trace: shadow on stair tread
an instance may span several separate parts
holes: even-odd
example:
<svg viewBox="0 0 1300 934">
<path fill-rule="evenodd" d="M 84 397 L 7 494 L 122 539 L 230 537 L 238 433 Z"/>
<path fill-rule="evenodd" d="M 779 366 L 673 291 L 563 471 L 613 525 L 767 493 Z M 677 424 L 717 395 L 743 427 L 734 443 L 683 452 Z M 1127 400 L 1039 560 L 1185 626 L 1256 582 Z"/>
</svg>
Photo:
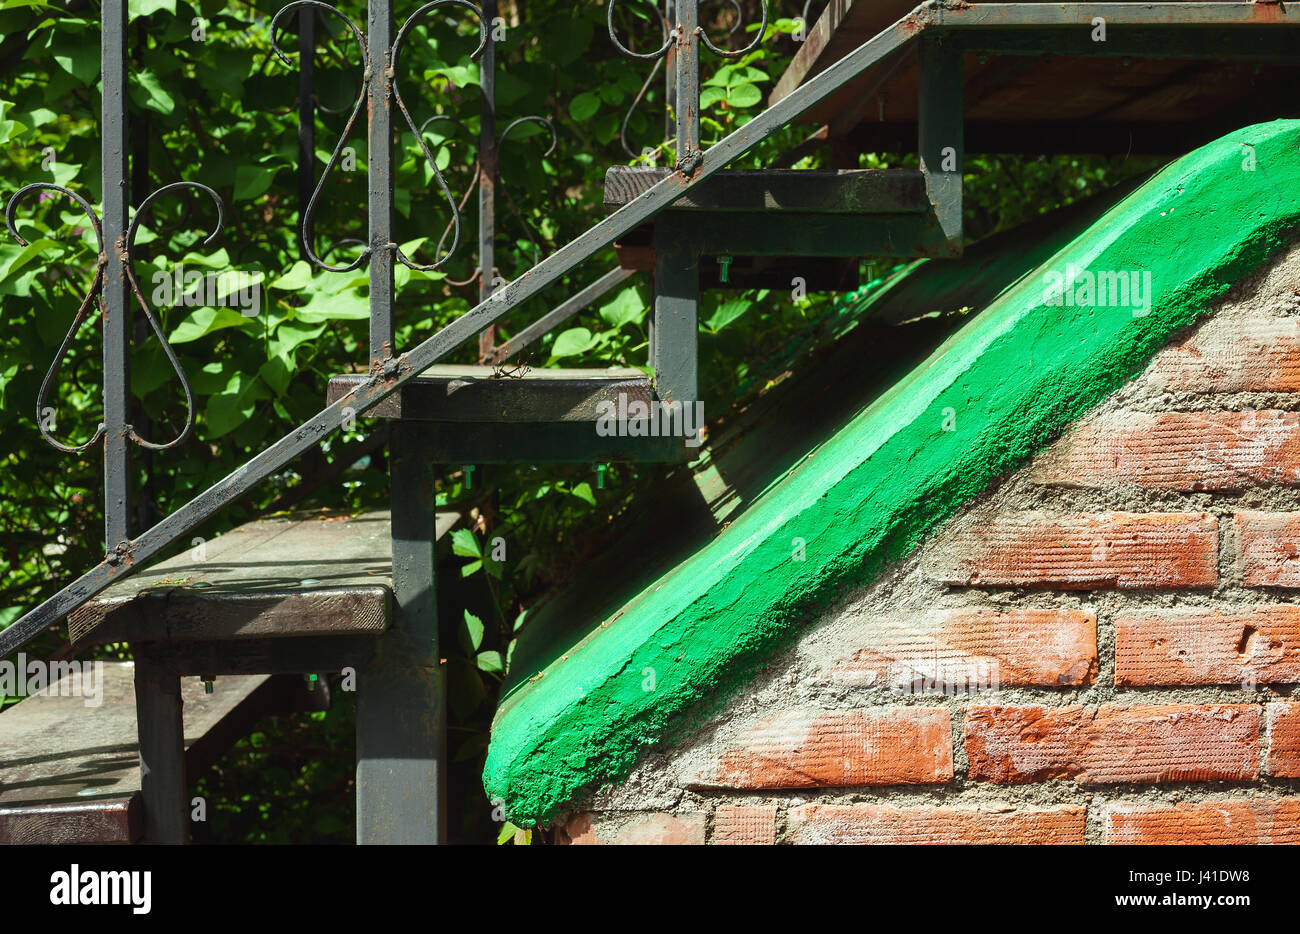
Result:
<svg viewBox="0 0 1300 934">
<path fill-rule="evenodd" d="M 47 693 L 30 696 L 0 714 L 0 844 L 130 843 L 140 839 L 143 829 L 133 662 L 104 662 L 99 686 L 103 693 L 98 706 L 86 706 L 87 696 L 73 696 L 74 678 L 82 678 L 82 694 L 94 671 L 64 675 Z M 327 707 L 328 688 L 308 691 L 301 678 L 289 676 L 244 675 L 217 678 L 209 695 L 194 677 L 181 680 L 187 771 L 192 777 L 214 762 L 221 753 L 266 715 Z"/>
<path fill-rule="evenodd" d="M 379 635 L 392 623 L 392 571 L 389 512 L 385 509 L 355 516 L 319 514 L 259 519 L 131 575 L 68 616 L 69 639 L 78 649 L 97 644 L 139 641 L 202 642 L 320 636 Z M 435 535 L 442 539 L 461 517 L 455 512 L 437 513 Z"/>
</svg>

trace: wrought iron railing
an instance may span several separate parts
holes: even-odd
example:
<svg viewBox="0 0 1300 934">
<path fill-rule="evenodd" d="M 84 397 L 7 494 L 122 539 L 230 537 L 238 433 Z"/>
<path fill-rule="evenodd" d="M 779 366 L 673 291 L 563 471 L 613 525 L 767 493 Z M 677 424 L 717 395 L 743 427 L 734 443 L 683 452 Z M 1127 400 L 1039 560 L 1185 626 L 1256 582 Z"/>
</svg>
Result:
<svg viewBox="0 0 1300 934">
<path fill-rule="evenodd" d="M 911 43 L 922 44 L 921 164 L 934 199 L 943 199 L 961 174 L 938 170 L 937 137 L 927 134 L 927 111 L 951 120 L 955 106 L 943 95 L 956 93 L 956 116 L 960 121 L 961 49 L 935 41 L 940 36 L 990 34 L 999 30 L 1049 34 L 1080 27 L 1101 16 L 1113 27 L 1159 24 L 1228 30 L 1298 25 L 1300 14 L 1273 3 L 1265 16 L 1253 2 L 1092 3 L 1088 4 L 925 2 L 707 150 L 700 148 L 699 75 L 701 48 L 726 57 L 745 52 L 716 48 L 699 25 L 699 0 L 674 0 L 663 45 L 652 53 L 633 53 L 614 35 L 617 46 L 635 57 L 663 63 L 671 75 L 676 155 L 674 172 L 512 281 L 483 293 L 477 306 L 403 354 L 393 348 L 394 265 L 428 269 L 443 262 L 450 251 L 430 264 L 418 264 L 398 249 L 393 230 L 393 106 L 397 108 L 430 162 L 435 162 L 406 106 L 397 79 L 399 57 L 412 25 L 438 7 L 459 7 L 480 18 L 481 10 L 466 0 L 435 0 L 417 9 L 395 34 L 391 0 L 372 0 L 365 33 L 347 21 L 364 53 L 365 89 L 354 105 L 349 125 L 355 124 L 364 102 L 369 115 L 369 238 L 359 259 L 333 267 L 312 256 L 322 268 L 352 269 L 368 264 L 370 307 L 369 378 L 152 527 L 131 538 L 128 533 L 128 454 L 132 444 L 164 451 L 184 438 L 158 443 L 142 439 L 128 422 L 128 353 L 131 343 L 129 294 L 133 291 L 155 333 L 167 344 L 131 273 L 134 233 L 151 202 L 187 186 L 208 192 L 216 201 L 220 229 L 222 208 L 214 193 L 195 182 L 179 181 L 152 193 L 132 219 L 128 211 L 127 8 L 126 0 L 103 0 L 103 206 L 98 218 L 90 204 L 64 188 L 57 191 L 74 199 L 92 222 L 101 249 L 94 281 L 76 317 L 82 323 L 93 305 L 102 310 L 104 418 L 90 443 L 103 442 L 106 558 L 0 633 L 0 658 L 16 650 L 44 629 L 156 555 L 264 479 L 397 390 L 451 352 L 621 238 L 874 65 Z M 321 0 L 293 0 L 276 19 L 309 7 L 344 16 Z M 23 188 L 10 201 L 5 215 L 12 233 L 15 210 L 42 184 Z M 435 177 L 453 212 L 458 206 L 434 163 Z M 304 244 L 311 244 L 311 210 L 303 216 Z M 46 379 L 46 391 L 66 350 L 66 341 Z M 313 204 L 327 179 L 330 166 L 313 191 Z M 694 333 L 676 335 L 693 346 Z M 748 49 L 765 34 L 761 24 Z M 933 76 L 948 75 L 948 87 Z M 614 281 L 610 272 L 596 284 Z"/>
</svg>

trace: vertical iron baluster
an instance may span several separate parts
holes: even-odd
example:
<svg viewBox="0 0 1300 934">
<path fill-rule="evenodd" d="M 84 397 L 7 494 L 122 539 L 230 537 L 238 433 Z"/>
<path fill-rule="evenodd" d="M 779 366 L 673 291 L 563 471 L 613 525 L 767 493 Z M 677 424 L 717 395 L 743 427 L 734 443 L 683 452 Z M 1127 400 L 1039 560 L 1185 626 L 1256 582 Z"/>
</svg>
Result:
<svg viewBox="0 0 1300 934">
<path fill-rule="evenodd" d="M 666 92 L 664 120 L 665 128 L 665 139 L 673 137 L 675 129 L 676 93 L 676 45 L 670 45 L 664 58 L 665 70 L 665 88 Z M 674 0 L 664 0 L 664 21 L 669 25 L 670 31 L 675 23 L 675 7 Z"/>
<path fill-rule="evenodd" d="M 675 47 L 675 98 L 676 166 L 687 175 L 692 175 L 700 156 L 699 71 L 698 0 L 675 0 L 677 40 Z"/>
<path fill-rule="evenodd" d="M 314 166 L 315 155 L 314 150 L 315 137 L 314 56 L 315 12 L 311 7 L 303 7 L 299 13 L 299 70 L 298 111 L 299 122 L 298 145 L 298 205 L 300 226 L 315 187 Z M 300 238 L 299 251 L 301 260 L 310 261 L 306 238 Z"/>
<path fill-rule="evenodd" d="M 493 21 L 497 14 L 497 0 L 482 0 L 482 21 L 487 24 L 489 35 L 480 63 L 481 105 L 481 123 L 479 139 L 479 239 L 480 301 L 485 301 L 493 295 L 495 272 L 495 191 L 498 175 L 498 154 L 496 134 L 495 97 L 495 45 Z M 484 363 L 491 359 L 495 342 L 496 325 L 492 324 L 479 334 L 479 361 Z"/>
<path fill-rule="evenodd" d="M 103 290 L 103 374 L 105 546 L 110 554 L 129 539 L 130 477 L 128 443 L 129 356 L 131 340 L 126 269 L 126 237 L 128 226 L 128 145 L 127 0 L 104 0 L 102 7 L 101 59 L 102 63 L 102 219 L 105 248 L 107 252 Z"/>
<path fill-rule="evenodd" d="M 394 162 L 392 144 L 392 107 L 389 91 L 392 72 L 393 20 L 391 0 L 370 0 L 367 13 L 368 22 L 367 31 L 370 54 L 367 75 L 368 139 L 369 284 L 370 365 L 372 372 L 393 356 L 394 332 L 392 314 L 394 295 L 394 253 L 391 247 L 393 223 Z"/>
</svg>

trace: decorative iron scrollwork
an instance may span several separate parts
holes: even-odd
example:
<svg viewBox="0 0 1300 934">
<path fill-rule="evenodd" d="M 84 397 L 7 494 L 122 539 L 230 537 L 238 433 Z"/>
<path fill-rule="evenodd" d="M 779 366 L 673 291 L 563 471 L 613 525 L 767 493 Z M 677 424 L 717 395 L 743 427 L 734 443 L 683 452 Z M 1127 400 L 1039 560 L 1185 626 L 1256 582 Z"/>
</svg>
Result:
<svg viewBox="0 0 1300 934">
<path fill-rule="evenodd" d="M 69 197 L 82 209 L 96 235 L 97 258 L 95 275 L 43 380 L 36 399 L 37 428 L 48 443 L 64 453 L 79 453 L 88 450 L 104 436 L 107 427 L 101 422 L 90 439 L 80 444 L 68 445 L 55 438 L 47 428 L 44 416 L 48 397 L 75 337 L 85 322 L 92 304 L 98 306 L 101 315 L 105 312 L 102 297 L 107 261 L 101 221 L 94 209 L 86 200 L 67 188 L 53 183 L 39 182 L 22 187 L 10 200 L 5 211 L 5 222 L 11 236 L 22 246 L 30 245 L 15 228 L 15 214 L 22 201 L 39 191 L 48 190 Z M 144 296 L 134 273 L 135 241 L 141 221 L 155 201 L 166 194 L 185 188 L 196 188 L 212 197 L 217 210 L 217 224 L 202 244 L 210 245 L 224 227 L 224 207 L 218 194 L 208 186 L 188 180 L 165 185 L 147 196 L 134 214 L 125 239 L 125 273 L 137 301 L 179 381 L 186 400 L 186 417 L 184 428 L 169 442 L 157 443 L 141 437 L 130 424 L 125 426 L 128 438 L 140 447 L 155 451 L 165 451 L 182 443 L 192 432 L 195 416 L 192 388 L 156 316 Z"/>
</svg>

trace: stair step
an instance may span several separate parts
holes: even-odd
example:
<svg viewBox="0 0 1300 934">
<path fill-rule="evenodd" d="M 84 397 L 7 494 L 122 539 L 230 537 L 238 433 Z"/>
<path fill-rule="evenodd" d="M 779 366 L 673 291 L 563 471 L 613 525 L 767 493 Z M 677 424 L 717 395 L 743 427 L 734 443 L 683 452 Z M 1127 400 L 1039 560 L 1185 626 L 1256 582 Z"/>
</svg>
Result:
<svg viewBox="0 0 1300 934">
<path fill-rule="evenodd" d="M 133 662 L 103 662 L 100 705 L 86 706 L 87 697 L 64 695 L 75 687 L 67 674 L 46 694 L 29 696 L 0 714 L 0 844 L 132 843 L 141 837 L 142 813 Z M 325 691 L 307 692 L 300 677 L 243 675 L 217 678 L 209 695 L 196 678 L 181 680 L 187 774 L 196 776 L 264 716 L 296 709 L 320 709 L 312 695 L 324 702 Z"/>
<path fill-rule="evenodd" d="M 677 200 L 670 210 L 715 213 L 787 212 L 801 214 L 925 214 L 931 210 L 923 174 L 917 170 L 894 169 L 798 170 L 786 169 L 722 170 Z M 666 167 L 613 166 L 606 171 L 603 202 L 610 208 L 621 207 L 673 173 Z"/>
<path fill-rule="evenodd" d="M 621 266 L 631 269 L 653 269 L 654 241 L 657 236 L 690 237 L 705 257 L 730 256 L 734 277 L 729 274 L 724 287 L 790 286 L 784 272 L 764 275 L 762 257 L 840 258 L 950 256 L 953 252 L 943 232 L 921 171 L 860 169 L 825 171 L 775 169 L 722 171 L 709 178 L 647 224 L 641 225 L 615 244 Z M 671 174 L 668 168 L 612 166 L 606 172 L 604 202 L 610 210 L 621 207 Z M 811 269 L 817 281 L 804 277 L 811 288 L 843 288 L 843 274 L 837 266 Z M 709 258 L 700 263 L 702 288 L 715 288 L 724 285 Z"/>
<path fill-rule="evenodd" d="M 498 369 L 490 366 L 440 365 L 430 368 L 368 412 L 369 416 L 407 420 L 476 423 L 595 422 L 600 402 L 612 401 L 617 405 L 619 394 L 648 403 L 654 398 L 650 380 L 643 371 L 633 368 L 578 369 L 528 367 L 495 379 L 494 372 L 508 374 L 518 369 L 510 364 Z M 336 376 L 329 382 L 328 400 L 331 404 L 369 377 L 361 373 Z"/>
<path fill-rule="evenodd" d="M 352 517 L 318 515 L 261 519 L 237 528 L 206 543 L 201 554 L 193 548 L 124 579 L 68 616 L 69 639 L 78 647 L 113 642 L 153 641 L 183 643 L 324 636 L 375 636 L 386 630 L 392 619 L 392 572 L 389 512 L 381 510 Z M 437 537 L 447 533 L 460 516 L 452 512 L 437 514 Z"/>
<path fill-rule="evenodd" d="M 584 369 L 440 365 L 430 368 L 365 414 L 369 416 L 420 422 L 419 439 L 433 461 L 445 463 L 515 463 L 635 461 L 652 462 L 680 460 L 689 451 L 678 437 L 601 436 L 596 429 L 596 422 L 611 404 L 618 412 L 635 402 L 647 404 L 657 401 L 651 379 L 637 368 Z M 333 404 L 369 377 L 364 373 L 337 375 L 329 383 L 327 402 Z"/>
</svg>

